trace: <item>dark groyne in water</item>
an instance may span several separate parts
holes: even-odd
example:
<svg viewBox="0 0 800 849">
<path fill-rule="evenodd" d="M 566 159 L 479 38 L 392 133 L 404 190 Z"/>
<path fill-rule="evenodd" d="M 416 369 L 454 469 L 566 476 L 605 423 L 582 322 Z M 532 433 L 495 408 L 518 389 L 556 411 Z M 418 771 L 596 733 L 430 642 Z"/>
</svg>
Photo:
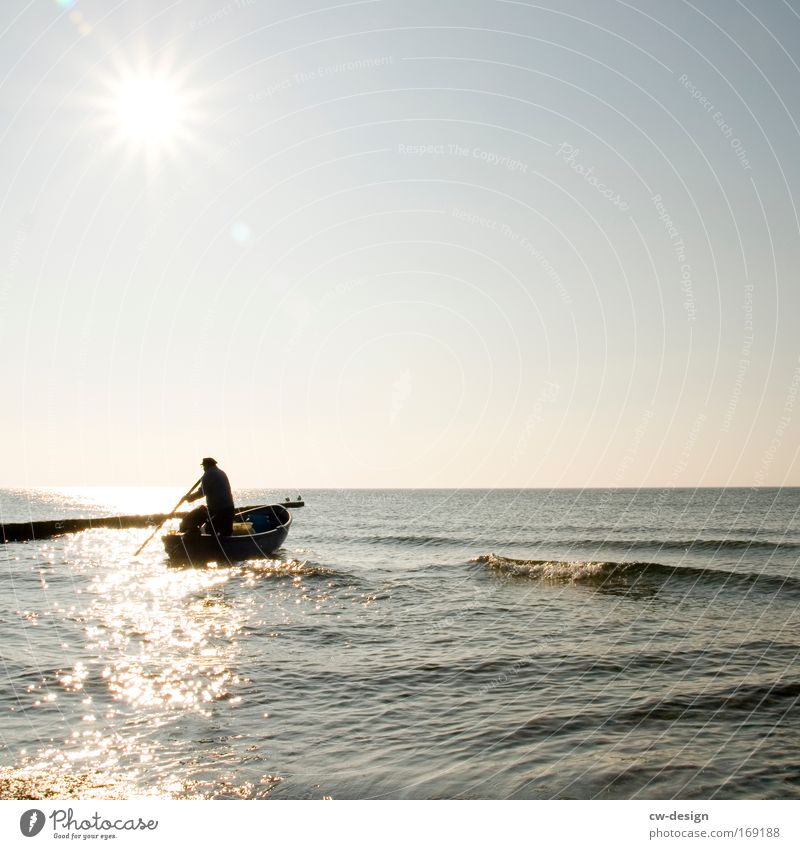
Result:
<svg viewBox="0 0 800 849">
<path fill-rule="evenodd" d="M 134 515 L 35 521 L 4 524 L 0 525 L 0 542 L 7 543 L 49 539 L 61 535 L 99 528 L 119 529 L 152 526 L 171 518 L 183 518 L 187 512 L 180 512 L 173 514 L 165 513 Z M 304 502 L 299 499 L 295 501 L 278 502 L 284 507 L 293 508 L 304 506 Z M 246 510 L 258 505 L 242 507 L 236 510 Z"/>
<path fill-rule="evenodd" d="M 6 543 L 48 539 L 56 536 L 83 531 L 95 528 L 110 528 L 117 529 L 152 526 L 166 520 L 170 514 L 159 514 L 135 515 L 36 521 L 0 525 L 0 539 Z M 174 514 L 176 519 L 186 516 L 186 512 Z"/>
</svg>

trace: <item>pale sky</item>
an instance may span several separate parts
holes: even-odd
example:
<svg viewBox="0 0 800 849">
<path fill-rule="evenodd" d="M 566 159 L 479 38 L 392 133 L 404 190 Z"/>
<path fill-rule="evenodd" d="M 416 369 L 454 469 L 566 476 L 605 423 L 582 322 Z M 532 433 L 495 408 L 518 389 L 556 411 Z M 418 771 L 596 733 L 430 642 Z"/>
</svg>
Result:
<svg viewBox="0 0 800 849">
<path fill-rule="evenodd" d="M 202 455 L 216 456 L 236 487 L 511 487 L 800 485 L 800 213 L 800 3 L 763 0 L 496 2 L 492 0 L 210 1 L 4 0 L 0 25 L 0 342 L 3 366 L 1 486 L 192 483 Z"/>
</svg>

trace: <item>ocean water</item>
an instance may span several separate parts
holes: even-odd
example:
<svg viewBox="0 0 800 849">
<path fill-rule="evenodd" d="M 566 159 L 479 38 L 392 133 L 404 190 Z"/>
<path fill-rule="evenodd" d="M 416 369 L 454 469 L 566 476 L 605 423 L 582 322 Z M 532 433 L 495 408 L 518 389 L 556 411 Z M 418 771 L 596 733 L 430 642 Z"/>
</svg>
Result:
<svg viewBox="0 0 800 849">
<path fill-rule="evenodd" d="M 198 568 L 169 566 L 158 538 L 135 560 L 132 555 L 149 530 L 102 530 L 0 547 L 0 784 L 7 793 L 49 793 L 87 797 L 292 798 L 800 798 L 800 549 L 800 489 L 306 491 L 286 545 L 272 560 Z M 1 521 L 170 510 L 178 490 L 0 490 Z M 297 492 L 241 491 L 239 504 L 267 503 Z"/>
</svg>

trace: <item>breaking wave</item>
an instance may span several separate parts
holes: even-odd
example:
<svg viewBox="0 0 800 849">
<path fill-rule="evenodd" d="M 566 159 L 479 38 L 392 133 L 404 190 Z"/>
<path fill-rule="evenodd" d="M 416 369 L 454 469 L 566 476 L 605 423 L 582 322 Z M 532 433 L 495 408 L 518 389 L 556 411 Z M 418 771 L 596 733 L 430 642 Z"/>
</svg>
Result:
<svg viewBox="0 0 800 849">
<path fill-rule="evenodd" d="M 756 586 L 760 589 L 773 591 L 792 590 L 800 593 L 800 579 L 753 573 L 679 566 L 670 566 L 658 563 L 648 562 L 525 560 L 490 553 L 476 557 L 471 562 L 481 564 L 496 572 L 515 577 L 535 579 L 548 582 L 593 584 L 602 586 L 623 584 L 629 586 L 638 584 L 663 583 L 669 580 L 680 580 L 694 583 L 733 586 Z"/>
</svg>

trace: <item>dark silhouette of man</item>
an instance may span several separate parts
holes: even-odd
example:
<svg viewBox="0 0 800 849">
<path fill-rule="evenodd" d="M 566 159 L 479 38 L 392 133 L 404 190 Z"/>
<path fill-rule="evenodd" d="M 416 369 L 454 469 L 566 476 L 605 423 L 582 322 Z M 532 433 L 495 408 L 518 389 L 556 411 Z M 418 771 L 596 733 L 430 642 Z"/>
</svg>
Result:
<svg viewBox="0 0 800 849">
<path fill-rule="evenodd" d="M 184 500 L 191 502 L 204 497 L 207 503 L 194 509 L 183 518 L 180 527 L 181 531 L 189 533 L 199 533 L 202 525 L 208 525 L 213 534 L 225 536 L 231 535 L 235 510 L 231 489 L 227 475 L 219 468 L 215 459 L 208 457 L 201 460 L 204 471 L 199 487 Z"/>
</svg>

